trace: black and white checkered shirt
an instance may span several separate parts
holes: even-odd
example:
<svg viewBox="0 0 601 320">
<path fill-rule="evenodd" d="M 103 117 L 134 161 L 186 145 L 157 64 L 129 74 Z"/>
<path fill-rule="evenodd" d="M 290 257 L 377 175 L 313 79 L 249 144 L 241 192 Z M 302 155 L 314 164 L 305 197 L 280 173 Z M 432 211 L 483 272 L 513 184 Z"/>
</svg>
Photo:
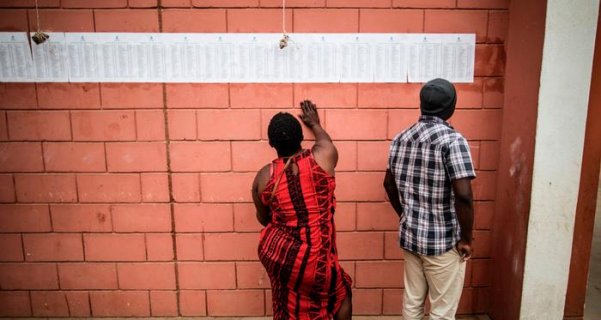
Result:
<svg viewBox="0 0 601 320">
<path fill-rule="evenodd" d="M 417 123 L 399 134 L 393 139 L 390 150 L 388 166 L 394 176 L 403 209 L 399 228 L 400 246 L 412 252 L 423 255 L 440 255 L 453 248 L 460 238 L 461 232 L 454 206 L 454 197 L 451 181 L 463 178 L 476 178 L 468 144 L 464 137 L 443 120 L 437 117 L 422 115 Z"/>
</svg>

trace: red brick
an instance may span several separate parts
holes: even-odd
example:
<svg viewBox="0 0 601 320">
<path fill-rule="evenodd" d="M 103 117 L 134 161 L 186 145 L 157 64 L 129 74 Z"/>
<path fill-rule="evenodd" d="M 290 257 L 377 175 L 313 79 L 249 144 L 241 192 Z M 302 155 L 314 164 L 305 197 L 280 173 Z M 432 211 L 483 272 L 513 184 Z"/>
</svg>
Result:
<svg viewBox="0 0 601 320">
<path fill-rule="evenodd" d="M 479 169 L 480 167 L 480 145 L 481 145 L 480 141 L 470 141 L 468 142 L 470 149 L 470 154 L 472 158 L 473 165 L 475 169 Z"/>
<path fill-rule="evenodd" d="M 299 9 L 294 11 L 294 32 L 315 33 L 336 33 L 359 32 L 359 11 L 356 9 Z"/>
<path fill-rule="evenodd" d="M 35 84 L 23 83 L 0 83 L 0 95 L 3 99 L 0 99 L 0 109 L 33 109 L 37 108 L 36 89 Z"/>
<path fill-rule="evenodd" d="M 161 4 L 163 8 L 176 7 L 190 7 L 191 5 L 191 0 L 162 0 Z"/>
<path fill-rule="evenodd" d="M 270 316 L 274 315 L 273 314 L 273 306 L 272 291 L 270 290 L 265 290 L 265 311 L 266 309 L 265 315 Z"/>
<path fill-rule="evenodd" d="M 402 289 L 383 289 L 383 314 L 388 315 L 402 315 L 402 303 L 404 292 Z"/>
<path fill-rule="evenodd" d="M 374 9 L 362 9 L 360 12 L 360 32 L 379 33 L 419 33 L 424 31 L 424 12 L 421 10 L 406 10 Z"/>
<path fill-rule="evenodd" d="M 374 141 L 372 142 L 358 142 L 358 169 L 362 171 L 382 171 L 386 170 L 387 166 L 389 152 L 390 146 L 390 142 L 386 141 Z"/>
<path fill-rule="evenodd" d="M 108 109 L 114 108 L 119 109 L 154 108 L 163 108 L 163 93 L 161 84 L 149 83 L 102 83 L 101 88 L 102 104 L 103 108 Z M 141 12 L 149 12 L 146 10 L 130 10 L 139 14 Z M 119 19 L 138 19 L 138 17 L 124 17 Z M 105 11 L 97 11 L 97 18 L 99 13 Z M 131 32 L 145 32 L 141 30 Z M 153 32 L 159 32 L 157 30 Z"/>
<path fill-rule="evenodd" d="M 137 140 L 140 141 L 160 141 L 165 140 L 165 125 L 164 114 L 162 110 L 136 110 L 136 118 Z"/>
<path fill-rule="evenodd" d="M 74 177 L 70 175 L 15 175 L 15 185 L 17 193 L 17 198 L 19 202 L 75 202 L 77 198 L 76 186 Z"/>
<path fill-rule="evenodd" d="M 337 184 L 336 193 L 338 201 L 385 201 L 385 193 L 382 186 L 384 175 L 382 172 L 341 172 L 337 174 Z"/>
<path fill-rule="evenodd" d="M 209 9 L 199 10 L 175 9 L 169 10 L 163 10 L 162 16 L 163 22 L 163 28 L 162 32 L 185 32 L 208 33 L 223 33 L 227 31 L 226 22 L 226 10 L 222 9 Z"/>
<path fill-rule="evenodd" d="M 95 10 L 95 22 L 96 32 L 159 32 L 159 26 L 158 11 L 149 9 L 123 10 L 116 9 L 118 10 Z M 104 94 L 104 83 L 103 85 L 103 96 Z M 104 99 L 102 104 L 105 104 Z"/>
<path fill-rule="evenodd" d="M 69 309 L 65 293 L 58 291 L 31 291 L 31 300 L 33 315 L 39 317 L 69 317 Z"/>
<path fill-rule="evenodd" d="M 505 54 L 504 45 L 500 44 L 491 44 L 489 45 L 477 45 L 475 52 L 476 59 L 475 60 L 474 72 L 475 76 L 503 76 L 505 72 L 506 55 Z"/>
<path fill-rule="evenodd" d="M 8 126 L 7 122 L 6 113 L 5 111 L 1 111 L 0 114 L 0 141 L 7 141 L 9 140 L 8 131 Z"/>
<path fill-rule="evenodd" d="M 494 9 L 509 9 L 509 0 L 457 0 L 457 8 L 473 8 Z"/>
<path fill-rule="evenodd" d="M 483 288 L 474 288 L 473 291 L 473 296 L 474 294 L 473 301 L 473 312 L 478 313 L 486 312 L 486 310 L 489 310 L 489 306 L 491 294 L 491 289 L 487 287 Z"/>
<path fill-rule="evenodd" d="M 376 8 L 388 8 L 392 5 L 390 0 L 330 0 L 326 2 L 328 7 L 348 7 L 369 8 L 371 7 Z"/>
<path fill-rule="evenodd" d="M 114 231 L 117 232 L 167 232 L 171 231 L 171 223 L 170 206 L 167 204 L 137 204 L 133 205 L 117 205 L 111 206 L 111 210 L 113 219 Z"/>
<path fill-rule="evenodd" d="M 2 32 L 13 31 L 28 31 L 27 18 L 27 14 L 26 10 L 11 10 L 3 9 L 0 13 L 0 29 Z"/>
<path fill-rule="evenodd" d="M 50 209 L 51 213 L 53 229 L 56 232 L 110 232 L 112 229 L 111 215 L 109 209 L 109 205 L 70 204 L 71 205 L 51 205 Z"/>
<path fill-rule="evenodd" d="M 500 143 L 497 141 L 482 141 L 480 149 L 480 170 L 496 170 L 498 166 L 500 147 Z"/>
<path fill-rule="evenodd" d="M 481 231 L 477 230 L 473 232 L 474 241 L 473 239 L 473 250 L 474 248 L 473 257 L 476 258 L 486 258 L 491 256 L 491 231 Z"/>
<path fill-rule="evenodd" d="M 457 310 L 457 314 L 468 314 L 473 313 L 473 288 L 464 288 L 462 292 L 462 293 L 459 305 Z"/>
<path fill-rule="evenodd" d="M 69 113 L 62 111 L 15 111 L 7 113 L 10 140 L 32 140 L 36 141 L 43 140 L 71 140 L 71 133 L 69 117 Z"/>
<path fill-rule="evenodd" d="M 337 202 L 337 206 L 336 211 L 334 215 L 335 225 L 337 231 L 352 231 L 356 230 L 356 203 L 351 203 Z"/>
<path fill-rule="evenodd" d="M 508 29 L 509 21 L 509 13 L 506 11 L 489 11 L 489 19 L 487 39 L 487 43 L 503 43 L 506 41 Z"/>
<path fill-rule="evenodd" d="M 80 261 L 84 259 L 83 252 L 83 246 L 81 234 L 33 234 L 29 235 L 25 234 L 23 238 L 25 257 L 27 261 Z"/>
<path fill-rule="evenodd" d="M 357 105 L 357 85 L 348 83 L 301 83 L 295 84 L 294 91 L 294 107 L 298 107 L 303 100 L 309 99 L 319 107 L 322 108 L 355 108 Z"/>
<path fill-rule="evenodd" d="M 487 259 L 472 259 L 471 262 L 473 267 L 472 280 L 472 286 L 490 286 L 491 269 L 490 271 L 491 260 Z"/>
<path fill-rule="evenodd" d="M 163 316 L 161 317 L 178 316 L 177 295 L 177 291 L 150 291 L 151 315 L 154 317 Z"/>
<path fill-rule="evenodd" d="M 197 110 L 198 138 L 202 140 L 255 140 L 261 138 L 260 125 L 260 121 L 261 115 L 259 110 Z"/>
<path fill-rule="evenodd" d="M 341 232 L 337 234 L 337 245 L 340 259 L 346 260 L 382 259 L 384 251 L 383 242 L 383 234 L 380 232 Z"/>
<path fill-rule="evenodd" d="M 113 316 L 128 317 L 145 317 L 150 316 L 150 311 L 148 291 L 94 291 L 90 293 L 90 298 L 92 313 L 93 316 L 98 317 L 109 317 Z"/>
<path fill-rule="evenodd" d="M 239 261 L 258 260 L 257 251 L 259 235 L 255 233 L 213 233 L 211 234 L 206 234 L 204 240 L 204 251 L 205 260 L 209 261 L 218 260 L 235 260 Z M 231 250 L 231 248 L 236 248 L 236 250 Z"/>
<path fill-rule="evenodd" d="M 234 230 L 237 232 L 255 232 L 259 231 L 263 228 L 257 220 L 256 215 L 256 210 L 253 204 L 247 203 L 236 203 L 233 208 L 234 216 Z"/>
<path fill-rule="evenodd" d="M 232 167 L 234 171 L 243 172 L 255 172 L 271 162 L 276 156 L 275 151 L 266 141 L 252 142 L 232 142 Z"/>
<path fill-rule="evenodd" d="M 77 141 L 128 141 L 135 140 L 136 136 L 135 121 L 134 111 L 75 111 L 71 113 L 73 128 L 73 139 Z"/>
<path fill-rule="evenodd" d="M 43 109 L 95 109 L 100 108 L 100 94 L 99 85 L 96 83 L 39 83 L 37 86 L 37 91 L 39 107 Z"/>
<path fill-rule="evenodd" d="M 167 104 L 169 108 L 226 108 L 229 106 L 228 95 L 228 84 L 190 83 L 171 83 L 166 84 Z"/>
<path fill-rule="evenodd" d="M 327 119 L 326 124 L 326 128 L 334 140 L 365 140 L 386 139 L 386 131 L 387 113 L 383 110 L 327 110 L 326 115 Z"/>
<path fill-rule="evenodd" d="M 106 170 L 104 145 L 101 143 L 95 143 L 49 142 L 43 144 L 45 169 L 50 172 L 101 172 Z"/>
<path fill-rule="evenodd" d="M 456 5 L 456 0 L 393 0 L 393 7 L 412 8 L 454 8 Z"/>
<path fill-rule="evenodd" d="M 382 312 L 382 289 L 353 289 L 353 313 L 359 315 L 380 315 Z"/>
<path fill-rule="evenodd" d="M 158 233 L 156 234 L 146 234 L 146 240 L 147 260 L 152 261 L 169 261 L 173 260 L 174 256 L 173 238 L 171 234 L 167 233 Z"/>
<path fill-rule="evenodd" d="M 175 268 L 174 263 L 122 263 L 117 265 L 118 277 L 119 285 L 120 289 L 176 289 Z"/>
<path fill-rule="evenodd" d="M 474 228 L 477 230 L 490 230 L 492 227 L 492 220 L 494 215 L 495 207 L 493 201 L 475 201 L 474 204 Z"/>
<path fill-rule="evenodd" d="M 477 177 L 472 184 L 473 191 L 473 195 L 475 200 L 494 200 L 496 196 L 496 171 L 477 171 L 476 173 Z"/>
<path fill-rule="evenodd" d="M 37 5 L 36 4 L 35 0 L 6 0 L 2 2 L 2 7 L 34 7 Z M 60 1 L 58 0 L 38 0 L 38 7 L 40 8 L 51 7 L 59 7 L 60 5 Z"/>
<path fill-rule="evenodd" d="M 219 174 L 201 174 L 200 179 L 201 183 L 202 197 L 202 202 L 249 202 L 251 198 L 250 188 L 256 173 L 221 173 Z"/>
<path fill-rule="evenodd" d="M 15 202 L 16 200 L 16 194 L 14 184 L 13 177 L 10 173 L 6 175 L 0 175 L 0 203 L 8 203 Z"/>
<path fill-rule="evenodd" d="M 231 169 L 230 142 L 175 142 L 170 144 L 171 169 L 175 172 L 204 172 L 227 171 Z"/>
<path fill-rule="evenodd" d="M 403 259 L 403 251 L 401 247 L 400 247 L 398 231 L 393 232 L 385 232 L 384 249 L 384 258 L 391 260 L 398 260 Z"/>
<path fill-rule="evenodd" d="M 5 143 L 0 143 L 0 172 L 37 172 L 44 171 L 44 166 L 42 160 L 41 143 L 25 142 L 7 142 Z"/>
<path fill-rule="evenodd" d="M 53 9 L 49 10 L 39 10 L 39 18 L 43 31 L 64 32 L 94 32 L 94 18 L 92 10 L 66 10 L 62 9 L 60 10 Z M 36 18 L 35 10 L 29 10 L 29 24 L 32 31 L 38 29 Z"/>
<path fill-rule="evenodd" d="M 236 272 L 234 263 L 202 263 L 186 262 L 178 264 L 178 273 L 180 288 L 185 289 L 236 289 Z"/>
<path fill-rule="evenodd" d="M 476 42 L 484 42 L 486 38 L 488 19 L 488 12 L 484 10 L 425 10 L 425 27 L 424 29 L 426 33 L 476 33 Z"/>
<path fill-rule="evenodd" d="M 0 261 L 4 262 L 11 261 L 22 261 L 24 260 L 22 244 L 21 235 L 17 234 L 0 234 L 0 248 L 2 248 L 2 251 L 0 251 Z"/>
<path fill-rule="evenodd" d="M 297 116 L 301 113 L 299 109 L 287 109 L 283 110 L 269 109 L 262 109 L 261 112 L 261 136 L 263 140 L 268 140 L 267 132 L 269 123 L 273 117 L 277 114 L 281 112 L 285 112 L 290 114 L 296 117 L 300 121 L 299 117 Z M 310 140 L 314 140 L 314 136 L 311 130 L 305 125 L 301 124 L 305 141 Z M 321 125 L 325 127 L 325 110 L 321 108 L 318 112 L 320 119 Z M 307 145 L 304 147 L 309 148 L 306 141 L 303 145 Z"/>
<path fill-rule="evenodd" d="M 165 202 L 169 201 L 169 182 L 167 174 L 159 173 L 147 173 L 139 175 L 142 183 L 142 201 L 147 202 Z"/>
<path fill-rule="evenodd" d="M 94 0 L 90 1 L 72 0 L 62 0 L 62 8 L 92 8 L 90 9 L 98 8 L 123 8 L 127 7 L 127 0 Z"/>
<path fill-rule="evenodd" d="M 5 205 L 0 205 L 0 232 L 47 232 L 52 230 L 49 211 L 47 205 L 3 204 Z"/>
<path fill-rule="evenodd" d="M 106 143 L 107 163 L 108 171 L 113 172 L 148 172 L 167 171 L 167 165 L 166 144 L 162 142 L 128 142 L 124 143 Z"/>
<path fill-rule="evenodd" d="M 78 175 L 77 182 L 80 202 L 139 202 L 141 199 L 139 175 L 135 174 L 103 175 Z"/>
<path fill-rule="evenodd" d="M 394 107 L 405 108 L 419 108 L 419 93 L 421 88 L 421 84 L 398 84 L 382 83 L 374 84 L 367 83 L 358 85 L 358 105 L 362 108 L 390 108 Z"/>
<path fill-rule="evenodd" d="M 91 316 L 91 313 L 89 301 L 89 296 L 87 292 L 67 291 L 63 294 L 65 294 L 71 317 L 87 317 Z"/>
<path fill-rule="evenodd" d="M 194 140 L 197 138 L 196 115 L 196 110 L 168 110 L 169 136 L 170 140 Z"/>
<path fill-rule="evenodd" d="M 146 257 L 146 253 L 144 235 L 142 234 L 84 234 L 84 244 L 86 260 L 89 261 L 144 261 Z"/>
<path fill-rule="evenodd" d="M 232 9 L 228 10 L 228 32 L 234 33 L 238 32 L 249 33 L 278 33 L 282 31 L 282 9 L 263 9 Z M 292 18 L 293 14 L 292 10 L 286 10 L 286 30 L 292 31 Z"/>
<path fill-rule="evenodd" d="M 230 86 L 231 108 L 276 108 L 280 109 L 292 107 L 293 101 L 293 86 L 290 84 L 231 84 Z"/>
<path fill-rule="evenodd" d="M 504 104 L 504 80 L 500 78 L 492 78 L 484 80 L 484 87 L 483 104 L 484 108 L 502 108 Z"/>
<path fill-rule="evenodd" d="M 58 271 L 62 289 L 117 289 L 117 269 L 114 264 L 110 263 L 62 263 L 58 265 Z"/>
<path fill-rule="evenodd" d="M 270 289 L 270 279 L 263 265 L 259 262 L 237 262 L 236 265 L 236 281 L 238 289 Z"/>
<path fill-rule="evenodd" d="M 195 7 L 257 7 L 259 4 L 259 0 L 230 0 L 226 2 L 219 0 L 192 0 L 192 5 Z"/>
<path fill-rule="evenodd" d="M 0 291 L 0 316 L 5 317 L 26 317 L 31 316 L 31 312 L 30 299 L 29 292 L 25 291 Z"/>
<path fill-rule="evenodd" d="M 459 83 L 455 85 L 457 92 L 457 103 L 456 107 L 459 109 L 466 108 L 481 108 L 483 104 L 483 81 L 480 79 L 476 79 L 471 83 Z"/>
<path fill-rule="evenodd" d="M 179 310 L 182 316 L 207 316 L 206 297 L 206 291 L 186 290 L 181 290 L 179 296 Z"/>
<path fill-rule="evenodd" d="M 173 199 L 178 202 L 196 202 L 200 201 L 200 181 L 197 173 L 177 173 L 172 175 L 171 179 L 173 187 Z"/>
<path fill-rule="evenodd" d="M 4 290 L 19 290 L 38 289 L 42 290 L 51 289 L 58 289 L 58 281 L 57 277 L 56 264 L 46 263 L 4 263 L 0 265 L 0 287 Z"/>
<path fill-rule="evenodd" d="M 193 204 L 189 205 L 179 204 L 175 206 L 174 212 L 175 218 L 175 227 L 177 232 L 214 232 L 233 231 L 233 217 L 232 206 L 229 204 Z"/>
<path fill-rule="evenodd" d="M 502 120 L 502 110 L 490 109 L 492 110 L 457 110 L 451 119 L 452 125 L 469 140 L 498 140 L 501 134 Z"/>
<path fill-rule="evenodd" d="M 305 7 L 325 7 L 327 1 L 323 0 L 286 0 L 286 8 Z M 282 7 L 282 1 L 278 0 L 261 0 L 259 4 L 263 7 Z"/>
<path fill-rule="evenodd" d="M 398 229 L 399 221 L 398 215 L 396 214 L 389 202 L 384 202 L 380 203 L 357 203 L 357 230 L 377 230 L 392 231 Z"/>
<path fill-rule="evenodd" d="M 128 0 L 129 7 L 132 8 L 152 8 L 157 7 L 158 4 L 158 0 Z"/>
<path fill-rule="evenodd" d="M 336 172 L 345 171 L 353 171 L 357 170 L 357 142 L 353 141 L 336 141 L 334 142 L 338 152 L 338 162 L 336 168 Z"/>
<path fill-rule="evenodd" d="M 260 316 L 264 315 L 265 298 L 264 295 L 263 290 L 215 290 L 213 291 L 207 291 L 207 307 L 209 316 Z"/>
<path fill-rule="evenodd" d="M 369 262 L 357 262 L 356 267 L 355 286 L 358 288 L 399 288 L 403 287 L 403 262 L 399 261 L 371 261 Z"/>
<path fill-rule="evenodd" d="M 204 235 L 200 234 L 176 234 L 176 239 L 177 261 L 200 261 L 204 259 L 203 250 L 203 243 Z"/>
</svg>

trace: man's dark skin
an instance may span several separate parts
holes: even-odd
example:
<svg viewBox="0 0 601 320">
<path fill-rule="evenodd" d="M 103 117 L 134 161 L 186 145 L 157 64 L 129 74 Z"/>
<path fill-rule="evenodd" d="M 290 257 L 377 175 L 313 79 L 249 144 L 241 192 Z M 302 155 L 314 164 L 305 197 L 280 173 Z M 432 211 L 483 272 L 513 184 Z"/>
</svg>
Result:
<svg viewBox="0 0 601 320">
<path fill-rule="evenodd" d="M 458 251 L 464 261 L 470 259 L 473 253 L 472 244 L 473 209 L 473 200 L 471 184 L 471 179 L 466 178 L 454 180 L 452 184 L 455 200 L 455 208 L 461 230 L 461 238 L 456 245 Z M 392 206 L 399 217 L 401 217 L 403 210 L 403 206 L 399 197 L 398 189 L 392 172 L 388 169 L 385 176 L 384 183 L 384 187 Z"/>
</svg>

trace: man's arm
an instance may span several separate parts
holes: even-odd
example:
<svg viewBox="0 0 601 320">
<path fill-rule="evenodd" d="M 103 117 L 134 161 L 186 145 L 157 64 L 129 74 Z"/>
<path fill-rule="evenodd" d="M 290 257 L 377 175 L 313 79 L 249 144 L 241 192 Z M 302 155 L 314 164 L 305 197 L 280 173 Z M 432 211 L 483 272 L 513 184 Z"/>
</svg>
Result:
<svg viewBox="0 0 601 320">
<path fill-rule="evenodd" d="M 470 258 L 472 254 L 472 232 L 474 216 L 473 215 L 473 201 L 471 183 L 471 178 L 463 178 L 452 181 L 452 184 L 455 197 L 455 209 L 461 229 L 461 238 L 457 245 L 457 249 L 462 256 L 465 261 Z"/>
<path fill-rule="evenodd" d="M 393 175 L 389 168 L 387 169 L 384 180 L 383 184 L 390 202 L 393 208 L 399 217 L 402 215 L 403 209 L 399 196 L 398 189 Z"/>
<path fill-rule="evenodd" d="M 302 112 L 299 116 L 303 122 L 313 133 L 315 137 L 315 143 L 312 149 L 315 160 L 327 173 L 333 176 L 335 172 L 335 168 L 338 160 L 338 152 L 332 141 L 330 136 L 320 124 L 319 116 L 315 104 L 308 100 L 306 100 L 301 102 L 301 108 Z"/>
<path fill-rule="evenodd" d="M 256 215 L 257 219 L 261 225 L 266 226 L 271 220 L 271 213 L 269 207 L 264 205 L 260 199 L 260 195 L 265 189 L 266 185 L 269 180 L 269 170 L 270 166 L 266 165 L 260 170 L 258 172 L 253 182 L 252 187 L 252 197 L 256 210 Z"/>
</svg>

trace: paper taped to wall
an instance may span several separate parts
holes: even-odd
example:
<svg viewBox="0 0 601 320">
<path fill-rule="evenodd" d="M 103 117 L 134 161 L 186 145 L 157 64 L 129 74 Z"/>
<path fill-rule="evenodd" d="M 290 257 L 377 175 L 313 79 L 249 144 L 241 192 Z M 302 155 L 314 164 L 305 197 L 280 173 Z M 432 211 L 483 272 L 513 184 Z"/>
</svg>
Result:
<svg viewBox="0 0 601 320">
<path fill-rule="evenodd" d="M 175 82 L 198 83 L 255 83 L 310 82 L 314 83 L 361 82 L 424 82 L 437 77 L 442 77 L 454 82 L 473 82 L 474 70 L 475 34 L 292 34 L 288 46 L 281 50 L 278 44 L 282 34 L 234 34 L 136 33 L 49 33 L 50 40 L 40 45 L 30 45 L 26 33 L 0 33 L 0 82 Z"/>
</svg>

